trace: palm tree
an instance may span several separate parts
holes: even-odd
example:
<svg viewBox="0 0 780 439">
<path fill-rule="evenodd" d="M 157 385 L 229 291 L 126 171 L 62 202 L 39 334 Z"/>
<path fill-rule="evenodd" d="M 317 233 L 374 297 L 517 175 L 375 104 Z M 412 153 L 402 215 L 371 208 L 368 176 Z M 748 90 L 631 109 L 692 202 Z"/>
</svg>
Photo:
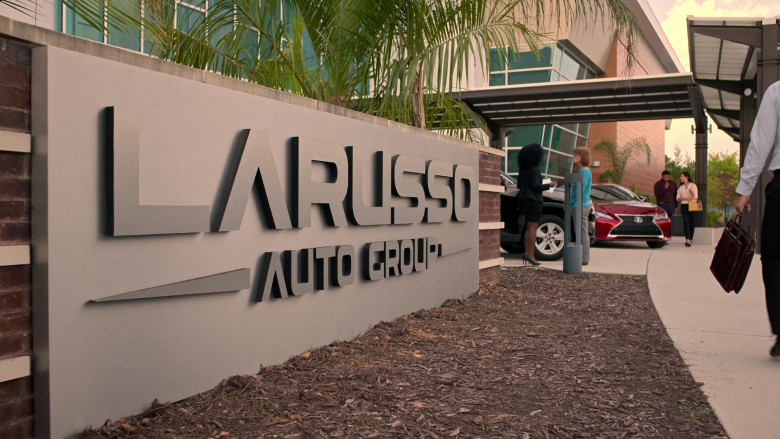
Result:
<svg viewBox="0 0 780 439">
<path fill-rule="evenodd" d="M 628 164 L 631 160 L 635 159 L 638 154 L 642 154 L 646 156 L 647 164 L 650 165 L 651 155 L 651 148 L 644 137 L 634 138 L 619 148 L 615 142 L 605 139 L 594 146 L 594 150 L 605 153 L 612 164 L 612 168 L 601 174 L 598 179 L 601 183 L 611 181 L 616 184 L 621 184 Z"/>
<path fill-rule="evenodd" d="M 576 1 L 547 0 L 511 1 L 481 0 L 435 0 L 431 1 L 409 0 L 389 0 L 389 4 L 395 4 L 395 16 L 390 17 L 390 33 L 380 41 L 385 45 L 384 58 L 393 60 L 379 72 L 388 72 L 382 83 L 391 91 L 400 90 L 393 97 L 400 96 L 404 101 L 411 100 L 413 111 L 412 126 L 426 128 L 424 96 L 442 102 L 468 78 L 470 60 L 475 57 L 480 63 L 483 71 L 487 71 L 486 55 L 491 48 L 498 48 L 500 57 L 504 59 L 523 42 L 538 56 L 538 43 L 543 34 L 524 23 L 554 24 L 569 24 L 577 17 L 591 18 L 602 17 L 613 23 L 618 35 L 625 35 L 628 51 L 633 55 L 626 60 L 632 65 L 635 48 L 635 23 L 633 14 L 619 1 L 600 1 L 596 0 Z"/>
<path fill-rule="evenodd" d="M 495 47 L 504 59 L 523 43 L 538 55 L 537 43 L 544 35 L 524 23 L 570 23 L 577 17 L 594 20 L 602 17 L 626 43 L 627 61 L 631 64 L 635 50 L 636 23 L 633 14 L 618 0 L 211 0 L 206 14 L 188 20 L 187 26 L 181 26 L 182 14 L 177 14 L 174 0 L 145 0 L 142 12 L 139 0 L 64 0 L 68 6 L 94 26 L 107 32 L 137 32 L 141 29 L 153 55 L 186 65 L 242 79 L 424 128 L 437 124 L 437 129 L 459 137 L 469 137 L 474 123 L 464 108 L 450 97 L 469 76 L 469 67 L 474 59 L 487 73 L 487 53 Z"/>
</svg>

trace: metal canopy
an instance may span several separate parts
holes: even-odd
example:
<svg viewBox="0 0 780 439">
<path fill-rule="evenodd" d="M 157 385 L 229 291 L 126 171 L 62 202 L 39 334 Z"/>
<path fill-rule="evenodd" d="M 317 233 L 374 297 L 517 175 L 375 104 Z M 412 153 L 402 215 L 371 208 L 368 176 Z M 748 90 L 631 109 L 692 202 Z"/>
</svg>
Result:
<svg viewBox="0 0 780 439">
<path fill-rule="evenodd" d="M 757 80 L 759 59 L 761 54 L 764 20 L 760 18 L 739 18 L 735 19 L 711 18 L 690 18 L 687 19 L 691 69 L 696 82 L 700 86 L 704 107 L 717 126 L 736 141 L 741 141 L 743 136 L 747 134 L 743 128 L 741 118 L 743 96 L 754 97 L 758 88 Z"/>
<path fill-rule="evenodd" d="M 619 79 L 611 78 L 550 83 L 526 84 L 515 86 L 504 86 L 456 93 L 452 96 L 460 101 L 486 121 L 493 138 L 502 128 L 526 125 L 583 122 L 597 122 L 689 118 L 697 119 L 697 126 L 706 126 L 698 89 L 691 74 L 665 74 L 654 76 Z"/>
<path fill-rule="evenodd" d="M 769 85 L 780 79 L 780 17 L 723 19 L 719 18 L 695 18 L 689 16 L 687 20 L 691 69 L 696 80 L 701 88 L 704 106 L 717 126 L 740 143 L 740 163 L 743 163 L 749 144 L 751 131 L 760 101 Z M 753 229 L 758 231 L 756 251 L 760 252 L 761 219 L 764 213 L 764 190 L 753 190 L 750 203 L 757 210 L 750 218 Z M 772 176 L 762 173 L 757 184 L 757 188 L 763 188 Z"/>
</svg>

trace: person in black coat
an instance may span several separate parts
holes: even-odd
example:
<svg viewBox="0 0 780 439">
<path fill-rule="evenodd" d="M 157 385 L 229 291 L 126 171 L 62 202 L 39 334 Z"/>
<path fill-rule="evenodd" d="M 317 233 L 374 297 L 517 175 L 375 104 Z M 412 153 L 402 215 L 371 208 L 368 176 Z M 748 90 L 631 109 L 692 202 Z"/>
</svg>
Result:
<svg viewBox="0 0 780 439">
<path fill-rule="evenodd" d="M 521 213 L 526 217 L 526 231 L 524 236 L 525 252 L 522 256 L 524 264 L 541 265 L 536 261 L 534 252 L 536 241 L 536 233 L 542 213 L 543 201 L 542 192 L 551 188 L 554 184 L 543 184 L 541 172 L 539 168 L 543 155 L 543 151 L 541 145 L 535 143 L 524 146 L 519 152 L 517 158 L 519 169 L 517 184 L 518 191 L 516 195 L 518 199 Z"/>
</svg>

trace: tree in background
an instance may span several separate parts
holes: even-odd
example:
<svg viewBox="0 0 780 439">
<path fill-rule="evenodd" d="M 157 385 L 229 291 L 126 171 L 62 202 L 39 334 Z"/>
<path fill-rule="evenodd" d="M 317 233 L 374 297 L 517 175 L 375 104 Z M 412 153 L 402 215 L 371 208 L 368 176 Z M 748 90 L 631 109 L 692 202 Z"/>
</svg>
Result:
<svg viewBox="0 0 780 439">
<path fill-rule="evenodd" d="M 696 181 L 695 168 L 695 164 L 687 154 L 683 157 L 682 152 L 679 146 L 675 146 L 674 153 L 674 157 L 665 156 L 665 169 L 670 171 L 673 180 L 679 183 L 679 177 L 682 172 L 685 171 L 689 172 L 694 182 Z"/>
<path fill-rule="evenodd" d="M 708 164 L 707 194 L 709 207 L 713 208 L 712 213 L 716 213 L 712 219 L 712 224 L 708 213 L 708 226 L 712 226 L 724 224 L 729 214 L 729 207 L 734 200 L 734 196 L 739 180 L 739 168 L 737 152 L 729 154 L 721 153 L 709 154 Z"/>
<path fill-rule="evenodd" d="M 621 147 L 620 147 L 613 141 L 605 139 L 594 146 L 594 151 L 605 153 L 611 164 L 611 168 L 600 175 L 598 179 L 601 183 L 611 181 L 616 184 L 621 184 L 628 164 L 632 160 L 636 158 L 640 155 L 646 156 L 647 164 L 650 165 L 651 153 L 651 148 L 644 137 L 632 139 Z"/>
</svg>

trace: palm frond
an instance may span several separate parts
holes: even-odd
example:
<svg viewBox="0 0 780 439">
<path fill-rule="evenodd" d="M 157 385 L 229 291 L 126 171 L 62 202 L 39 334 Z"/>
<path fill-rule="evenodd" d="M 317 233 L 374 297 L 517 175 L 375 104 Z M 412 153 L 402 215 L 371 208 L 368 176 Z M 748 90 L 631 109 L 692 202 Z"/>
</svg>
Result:
<svg viewBox="0 0 780 439">
<path fill-rule="evenodd" d="M 614 171 L 615 170 L 607 170 L 600 175 L 598 179 L 599 182 L 607 182 L 612 181 L 613 183 L 620 184 L 622 181 L 622 175 L 618 177 Z"/>
<path fill-rule="evenodd" d="M 602 17 L 625 40 L 628 54 L 635 52 L 636 21 L 620 0 L 354 0 L 222 0 L 210 2 L 207 12 L 189 13 L 173 0 L 144 0 L 143 6 L 136 0 L 63 0 L 68 7 L 103 34 L 127 32 L 143 36 L 146 51 L 161 58 L 340 105 L 345 105 L 404 123 L 415 121 L 427 126 L 434 122 L 445 131 L 461 138 L 476 126 L 466 110 L 448 96 L 468 83 L 470 71 L 475 65 L 487 73 L 490 65 L 486 62 L 492 49 L 504 61 L 523 45 L 536 54 L 544 34 L 536 26 L 550 20 L 556 23 L 571 23 L 580 17 Z"/>
</svg>

